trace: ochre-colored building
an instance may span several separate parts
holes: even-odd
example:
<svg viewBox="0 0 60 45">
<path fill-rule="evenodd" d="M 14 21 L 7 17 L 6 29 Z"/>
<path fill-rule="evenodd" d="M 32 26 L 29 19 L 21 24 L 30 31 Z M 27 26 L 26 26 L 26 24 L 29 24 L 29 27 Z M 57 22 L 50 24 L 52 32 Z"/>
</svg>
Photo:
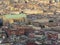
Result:
<svg viewBox="0 0 60 45">
<path fill-rule="evenodd" d="M 27 21 L 26 16 L 25 14 L 10 14 L 6 15 L 3 15 L 3 22 L 5 23 L 9 23 L 20 22 L 26 22 Z"/>
</svg>

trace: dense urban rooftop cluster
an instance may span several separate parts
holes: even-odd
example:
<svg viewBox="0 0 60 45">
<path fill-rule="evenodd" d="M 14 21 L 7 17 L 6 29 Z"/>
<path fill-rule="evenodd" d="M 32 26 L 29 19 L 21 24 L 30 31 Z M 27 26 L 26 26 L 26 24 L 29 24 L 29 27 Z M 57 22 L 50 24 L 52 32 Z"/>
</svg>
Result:
<svg viewBox="0 0 60 45">
<path fill-rule="evenodd" d="M 60 12 L 60 5 L 59 7 L 60 3 L 58 0 L 0 0 L 0 15 L 9 14 L 15 14 L 15 11 L 17 15 L 18 14 L 22 12 L 26 14 L 40 14 L 47 13 L 51 13 L 51 14 L 55 12 Z"/>
<path fill-rule="evenodd" d="M 0 45 L 60 45 L 60 0 L 0 0 Z"/>
</svg>

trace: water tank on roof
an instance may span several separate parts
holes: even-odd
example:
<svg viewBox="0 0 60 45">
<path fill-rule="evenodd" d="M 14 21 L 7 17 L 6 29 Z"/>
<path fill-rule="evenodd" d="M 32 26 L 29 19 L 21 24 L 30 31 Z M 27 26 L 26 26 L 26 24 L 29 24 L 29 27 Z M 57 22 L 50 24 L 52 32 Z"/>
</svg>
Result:
<svg viewBox="0 0 60 45">
<path fill-rule="evenodd" d="M 55 22 L 53 20 L 49 20 L 49 22 Z"/>
</svg>

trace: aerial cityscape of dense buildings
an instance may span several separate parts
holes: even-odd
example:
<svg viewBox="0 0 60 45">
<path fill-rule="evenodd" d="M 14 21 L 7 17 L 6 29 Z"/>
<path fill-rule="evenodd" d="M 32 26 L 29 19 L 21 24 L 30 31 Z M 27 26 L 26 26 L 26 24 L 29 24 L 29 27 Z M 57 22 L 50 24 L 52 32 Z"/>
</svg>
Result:
<svg viewBox="0 0 60 45">
<path fill-rule="evenodd" d="M 0 45 L 60 45 L 60 0 L 0 0 Z"/>
<path fill-rule="evenodd" d="M 23 11 L 24 13 L 29 14 L 40 14 L 44 12 L 45 9 L 47 14 L 48 12 L 47 12 L 51 6 L 51 11 L 48 11 L 51 12 L 52 11 L 53 13 L 56 9 L 58 13 L 59 10 L 60 12 L 59 8 L 60 8 L 59 4 L 60 6 L 60 1 L 58 0 L 1 0 L 0 3 L 0 11 L 1 9 L 0 14 L 4 15 L 2 14 L 10 14 L 15 12 L 20 13 Z M 54 9 L 53 10 L 53 8 L 54 8 Z M 35 11 L 35 12 L 34 13 L 34 11 Z"/>
</svg>

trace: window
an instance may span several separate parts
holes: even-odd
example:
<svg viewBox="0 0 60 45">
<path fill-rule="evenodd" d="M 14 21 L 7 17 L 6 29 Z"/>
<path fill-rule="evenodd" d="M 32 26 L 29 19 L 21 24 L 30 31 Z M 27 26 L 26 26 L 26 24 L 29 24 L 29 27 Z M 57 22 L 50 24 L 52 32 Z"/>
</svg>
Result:
<svg viewBox="0 0 60 45">
<path fill-rule="evenodd" d="M 20 22 L 18 20 L 14 20 L 14 22 Z"/>
</svg>

